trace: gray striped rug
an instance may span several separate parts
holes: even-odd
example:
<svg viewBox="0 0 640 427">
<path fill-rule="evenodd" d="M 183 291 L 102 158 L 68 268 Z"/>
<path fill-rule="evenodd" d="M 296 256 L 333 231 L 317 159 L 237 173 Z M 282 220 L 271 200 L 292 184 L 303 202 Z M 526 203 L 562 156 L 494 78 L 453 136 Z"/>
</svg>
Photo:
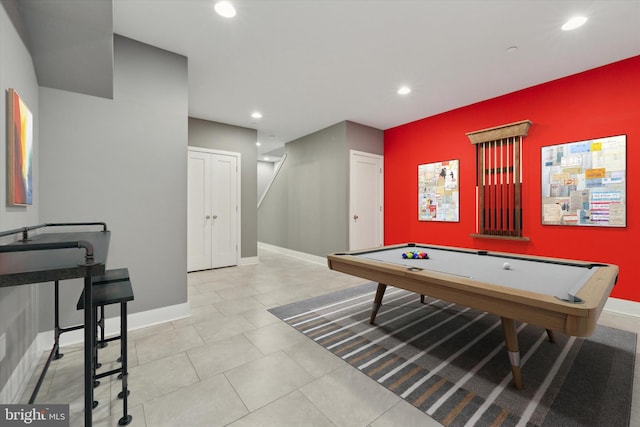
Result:
<svg viewBox="0 0 640 427">
<path fill-rule="evenodd" d="M 392 287 L 388 288 L 374 327 L 368 324 L 376 283 L 360 286 L 269 310 L 293 327 L 435 419 L 443 425 L 462 426 L 629 426 L 636 341 L 636 334 L 602 326 L 589 338 L 583 339 L 556 333 L 556 343 L 548 342 L 544 329 L 526 324 L 519 324 L 519 340 L 524 388 L 519 391 L 513 387 L 509 360 L 503 345 L 503 335 L 499 317 L 462 306 L 429 298 L 421 305 L 419 295 Z"/>
</svg>

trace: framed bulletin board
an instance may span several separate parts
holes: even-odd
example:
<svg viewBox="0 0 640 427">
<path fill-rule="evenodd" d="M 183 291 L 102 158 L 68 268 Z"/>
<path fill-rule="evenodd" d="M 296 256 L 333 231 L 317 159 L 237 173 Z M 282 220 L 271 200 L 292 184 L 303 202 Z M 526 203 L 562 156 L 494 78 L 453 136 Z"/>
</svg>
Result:
<svg viewBox="0 0 640 427">
<path fill-rule="evenodd" d="M 434 221 L 459 222 L 459 189 L 458 185 L 459 177 L 459 160 L 449 160 L 440 162 L 418 165 L 418 217 L 419 221 Z"/>
<path fill-rule="evenodd" d="M 542 147 L 542 223 L 554 225 L 626 227 L 626 134 L 551 146 Z"/>
</svg>

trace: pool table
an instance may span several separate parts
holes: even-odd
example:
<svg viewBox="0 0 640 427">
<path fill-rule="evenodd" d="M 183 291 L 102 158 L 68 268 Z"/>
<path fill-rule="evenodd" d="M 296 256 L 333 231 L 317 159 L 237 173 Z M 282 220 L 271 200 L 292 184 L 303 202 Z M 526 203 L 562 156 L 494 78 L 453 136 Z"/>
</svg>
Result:
<svg viewBox="0 0 640 427">
<path fill-rule="evenodd" d="M 544 328 L 553 342 L 553 330 L 574 336 L 583 337 L 591 335 L 595 328 L 598 318 L 617 279 L 619 269 L 616 265 L 498 252 L 431 245 L 409 243 L 365 250 L 331 254 L 327 256 L 330 269 L 374 281 L 379 282 L 370 319 L 373 325 L 388 285 L 481 310 L 500 316 L 514 380 L 515 388 L 522 388 L 516 321 L 525 322 Z M 403 258 L 403 254 L 425 252 L 429 258 L 423 259 Z"/>
</svg>

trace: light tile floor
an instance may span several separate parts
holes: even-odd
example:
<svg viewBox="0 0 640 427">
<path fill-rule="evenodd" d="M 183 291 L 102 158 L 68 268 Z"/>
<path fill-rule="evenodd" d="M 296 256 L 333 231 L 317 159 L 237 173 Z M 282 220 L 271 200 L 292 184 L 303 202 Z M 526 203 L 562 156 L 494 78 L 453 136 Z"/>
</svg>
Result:
<svg viewBox="0 0 640 427">
<path fill-rule="evenodd" d="M 159 427 L 164 426 L 294 427 L 331 426 L 377 427 L 440 426 L 435 421 L 273 316 L 266 309 L 363 283 L 363 280 L 331 271 L 325 266 L 261 249 L 258 264 L 192 273 L 188 275 L 188 293 L 192 311 L 192 317 L 129 332 L 129 374 L 131 426 Z M 82 346 L 76 345 L 64 348 L 65 357 L 53 362 L 38 397 L 38 403 L 71 403 L 71 426 L 81 426 L 83 422 Z M 94 426 L 115 426 L 122 415 L 122 401 L 110 398 L 119 392 L 120 382 L 115 378 L 105 378 L 96 390 L 96 397 L 101 403 L 94 411 Z M 640 319 L 604 312 L 599 323 L 640 333 Z M 640 427 L 638 400 L 640 372 L 636 356 L 634 398 L 631 427 Z M 99 353 L 102 361 L 115 360 L 119 354 L 118 343 L 112 343 Z M 32 383 L 22 399 L 26 402 L 32 389 Z M 113 364 L 105 363 L 104 369 L 112 369 Z"/>
</svg>

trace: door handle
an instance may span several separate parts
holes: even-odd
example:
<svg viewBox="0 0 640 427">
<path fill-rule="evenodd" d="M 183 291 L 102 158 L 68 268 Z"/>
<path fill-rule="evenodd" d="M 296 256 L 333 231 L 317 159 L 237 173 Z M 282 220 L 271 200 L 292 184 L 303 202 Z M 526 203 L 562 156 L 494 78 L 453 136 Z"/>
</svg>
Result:
<svg viewBox="0 0 640 427">
<path fill-rule="evenodd" d="M 206 215 L 205 218 L 205 219 L 209 219 L 212 217 L 210 215 Z"/>
<path fill-rule="evenodd" d="M 360 217 L 356 214 L 355 213 L 353 217 L 354 221 L 357 221 L 359 218 Z"/>
<path fill-rule="evenodd" d="M 213 219 L 217 219 L 218 216 L 217 215 L 213 215 Z"/>
</svg>

